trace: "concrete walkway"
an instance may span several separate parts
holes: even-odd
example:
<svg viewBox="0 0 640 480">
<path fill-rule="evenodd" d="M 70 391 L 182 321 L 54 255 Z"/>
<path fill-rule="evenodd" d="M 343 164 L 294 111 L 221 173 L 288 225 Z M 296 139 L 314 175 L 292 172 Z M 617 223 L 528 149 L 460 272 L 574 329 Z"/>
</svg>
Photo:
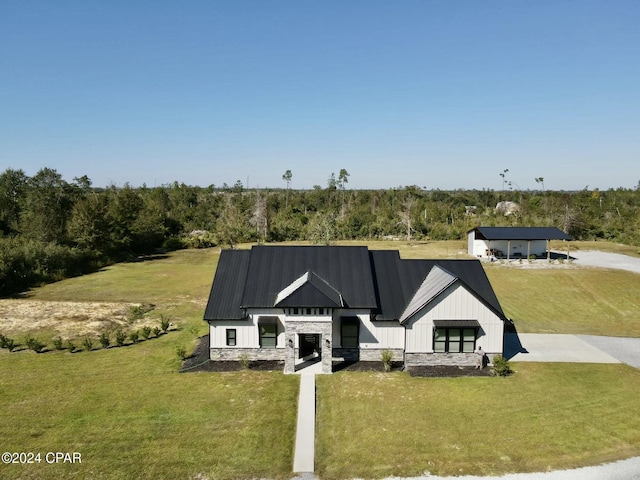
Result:
<svg viewBox="0 0 640 480">
<path fill-rule="evenodd" d="M 293 473 L 314 473 L 315 443 L 315 379 L 314 366 L 322 364 L 318 363 L 301 371 L 299 399 L 298 400 L 298 411 L 296 437 L 294 454 Z"/>
</svg>

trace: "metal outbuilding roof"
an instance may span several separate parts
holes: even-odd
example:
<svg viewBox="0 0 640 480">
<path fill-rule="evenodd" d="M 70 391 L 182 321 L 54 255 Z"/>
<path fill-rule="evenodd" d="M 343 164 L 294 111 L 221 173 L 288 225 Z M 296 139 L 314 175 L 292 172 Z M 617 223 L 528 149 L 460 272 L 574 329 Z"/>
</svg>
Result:
<svg viewBox="0 0 640 480">
<path fill-rule="evenodd" d="M 572 240 L 572 237 L 556 227 L 476 227 L 467 233 L 474 231 L 476 239 L 493 240 Z"/>
</svg>

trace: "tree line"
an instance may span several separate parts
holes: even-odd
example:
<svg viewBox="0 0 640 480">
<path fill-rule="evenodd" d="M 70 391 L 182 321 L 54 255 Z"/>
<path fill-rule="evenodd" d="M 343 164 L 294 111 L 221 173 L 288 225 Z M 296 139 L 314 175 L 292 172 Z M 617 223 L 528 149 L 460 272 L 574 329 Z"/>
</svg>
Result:
<svg viewBox="0 0 640 480">
<path fill-rule="evenodd" d="M 241 242 L 275 242 L 297 240 L 326 243 L 341 239 L 375 239 L 394 238 L 412 240 L 463 239 L 468 230 L 477 226 L 557 226 L 579 240 L 601 239 L 640 246 L 640 190 L 626 189 L 565 191 L 475 190 L 444 191 L 405 186 L 380 190 L 351 190 L 347 188 L 349 174 L 345 169 L 330 175 L 324 187 L 317 185 L 311 190 L 291 190 L 292 173 L 289 169 L 283 176 L 287 188 L 247 190 L 239 180 L 233 185 L 198 187 L 176 182 L 152 188 L 131 186 L 95 188 L 86 176 L 67 181 L 55 169 L 45 168 L 30 177 L 21 170 L 7 169 L 0 176 L 0 295 L 10 295 L 33 286 L 92 271 L 105 265 L 164 250 L 218 246 L 232 247 Z M 496 208 L 501 202 L 508 202 L 509 209 Z"/>
</svg>

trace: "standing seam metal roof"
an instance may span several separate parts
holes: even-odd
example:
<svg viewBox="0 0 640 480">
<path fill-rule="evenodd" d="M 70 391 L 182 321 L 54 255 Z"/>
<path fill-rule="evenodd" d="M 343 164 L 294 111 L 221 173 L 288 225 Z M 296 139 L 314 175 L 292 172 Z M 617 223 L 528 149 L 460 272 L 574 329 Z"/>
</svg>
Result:
<svg viewBox="0 0 640 480">
<path fill-rule="evenodd" d="M 475 231 L 477 239 L 494 240 L 572 240 L 572 237 L 556 227 L 478 227 L 469 231 Z"/>
<path fill-rule="evenodd" d="M 221 254 L 204 317 L 205 320 L 229 320 L 245 318 L 245 308 L 273 308 L 277 295 L 310 271 L 342 297 L 345 308 L 360 308 L 371 309 L 377 320 L 399 320 L 431 270 L 436 265 L 458 280 L 501 318 L 505 318 L 503 312 L 479 260 L 401 260 L 398 250 L 369 250 L 365 247 L 325 246 L 257 246 L 249 250 L 225 250 Z M 330 296 L 320 300 L 317 285 L 313 288 L 299 288 L 293 296 L 296 302 L 311 302 L 326 301 Z"/>
</svg>

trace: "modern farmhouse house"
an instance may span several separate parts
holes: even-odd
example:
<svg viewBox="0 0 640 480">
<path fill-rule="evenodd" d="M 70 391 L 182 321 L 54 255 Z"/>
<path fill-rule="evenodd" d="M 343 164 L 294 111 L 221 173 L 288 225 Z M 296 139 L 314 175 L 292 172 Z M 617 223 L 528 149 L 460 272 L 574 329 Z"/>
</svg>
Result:
<svg viewBox="0 0 640 480">
<path fill-rule="evenodd" d="M 437 364 L 473 365 L 475 348 L 481 346 L 490 358 L 503 352 L 504 314 L 479 260 L 403 260 L 396 250 L 370 250 L 366 247 L 338 246 L 255 246 L 250 250 L 222 250 L 204 317 L 210 327 L 210 359 L 215 360 L 284 360 L 284 373 L 293 373 L 302 362 L 315 358 L 322 362 L 322 373 L 331 373 L 333 361 L 365 360 L 380 361 L 382 351 L 391 350 L 394 361 L 403 361 L 405 366 Z"/>
<path fill-rule="evenodd" d="M 550 253 L 549 246 L 549 240 L 572 240 L 572 237 L 555 227 L 477 227 L 467 232 L 468 236 L 468 254 L 480 258 L 487 258 L 492 257 L 514 259 L 535 257 L 548 257 Z"/>
</svg>

